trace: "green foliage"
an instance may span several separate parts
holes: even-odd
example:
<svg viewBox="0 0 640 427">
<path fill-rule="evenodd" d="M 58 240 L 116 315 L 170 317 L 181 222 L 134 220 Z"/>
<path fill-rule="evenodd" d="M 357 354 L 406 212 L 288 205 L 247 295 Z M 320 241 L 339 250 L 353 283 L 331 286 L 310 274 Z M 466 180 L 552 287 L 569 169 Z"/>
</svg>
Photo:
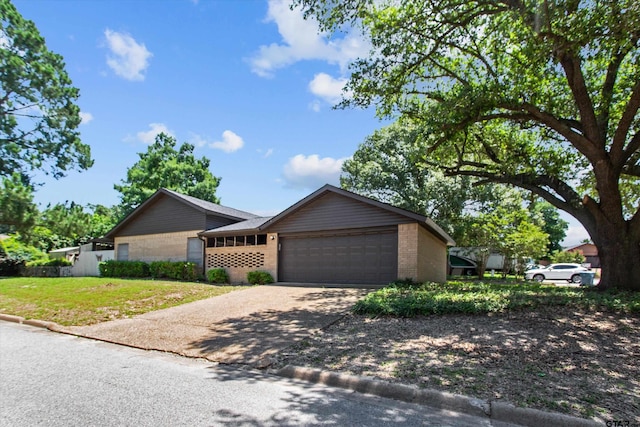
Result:
<svg viewBox="0 0 640 427">
<path fill-rule="evenodd" d="M 32 246 L 24 244 L 17 235 L 13 235 L 8 238 L 3 240 L 2 243 L 7 257 L 13 259 L 27 262 L 30 261 L 48 260 L 48 254 Z"/>
<path fill-rule="evenodd" d="M 162 133 L 157 135 L 154 143 L 149 146 L 147 152 L 138 154 L 140 160 L 128 169 L 126 179 L 121 181 L 123 185 L 114 185 L 114 189 L 121 193 L 121 216 L 125 216 L 147 199 L 160 188 L 165 188 L 215 203 L 220 202 L 215 193 L 221 179 L 213 176 L 209 169 L 210 160 L 204 157 L 198 159 L 193 155 L 194 146 L 185 142 L 176 150 L 176 142 L 175 138 Z"/>
<path fill-rule="evenodd" d="M 248 283 L 255 285 L 262 285 L 271 283 L 275 282 L 271 274 L 267 272 L 261 271 L 252 271 L 247 273 L 247 279 Z"/>
<path fill-rule="evenodd" d="M 219 284 L 224 284 L 230 282 L 229 276 L 224 268 L 215 268 L 207 271 L 207 278 L 209 282 Z"/>
<path fill-rule="evenodd" d="M 423 167 L 424 148 L 422 144 L 422 130 L 417 126 L 396 122 L 376 132 L 365 140 L 350 159 L 344 162 L 340 181 L 343 188 L 397 207 L 425 215 L 433 220 L 457 241 L 466 231 L 466 219 L 471 213 L 483 210 L 499 202 L 503 191 L 498 190 L 496 185 L 477 186 L 473 185 L 477 180 L 467 177 L 447 177 L 437 169 Z"/>
<path fill-rule="evenodd" d="M 21 235 L 20 239 L 45 251 L 66 247 L 78 246 L 87 242 L 92 239 L 101 237 L 116 224 L 116 208 L 110 208 L 100 205 L 89 205 L 88 210 L 84 207 L 73 202 L 65 202 L 48 207 L 39 214 L 39 218 L 36 225 Z"/>
<path fill-rule="evenodd" d="M 0 68 L 2 76 L 0 82 L 0 176 L 11 176 L 16 170 L 24 174 L 36 169 L 51 173 L 57 178 L 63 176 L 70 168 L 87 169 L 93 165 L 89 146 L 81 142 L 77 128 L 80 123 L 79 108 L 76 104 L 79 94 L 65 70 L 63 57 L 48 50 L 42 37 L 33 22 L 24 19 L 9 0 L 0 0 Z"/>
<path fill-rule="evenodd" d="M 157 279 L 160 278 L 165 278 L 184 281 L 195 281 L 199 277 L 197 264 L 190 262 L 153 261 L 149 265 L 149 270 L 152 277 Z"/>
<path fill-rule="evenodd" d="M 544 232 L 548 235 L 549 241 L 547 245 L 547 255 L 550 255 L 551 253 L 562 249 L 561 243 L 566 236 L 566 232 L 568 228 L 568 222 L 560 218 L 559 210 L 547 202 L 537 202 L 530 205 L 529 209 L 533 214 L 541 219 L 542 224 L 539 224 Z"/>
<path fill-rule="evenodd" d="M 293 0 L 293 8 L 300 5 L 306 17 L 315 18 L 326 35 L 356 28 L 369 39 L 372 54 L 354 62 L 344 93 L 349 94 L 338 107 L 374 107 L 381 118 L 394 118 L 422 129 L 423 167 L 437 168 L 449 175 L 478 177 L 480 181 L 509 184 L 531 192 L 580 220 L 599 249 L 604 274 L 600 286 L 640 290 L 640 220 L 640 85 L 640 4 L 635 0 L 528 2 L 462 2 L 458 0 L 383 2 L 372 0 Z"/>
<path fill-rule="evenodd" d="M 140 261 L 125 261 L 110 260 L 99 263 L 100 276 L 104 277 L 125 278 L 139 278 L 150 277 L 149 265 L 147 263 Z"/>
<path fill-rule="evenodd" d="M 2 177 L 1 181 L 0 196 L 0 225 L 4 225 L 7 232 L 18 232 L 23 233 L 29 230 L 35 224 L 38 213 L 37 207 L 33 201 L 33 187 L 27 183 L 29 179 L 15 172 L 6 177 Z"/>
<path fill-rule="evenodd" d="M 585 262 L 586 260 L 585 256 L 579 251 L 563 251 L 559 250 L 552 253 L 550 259 L 551 263 L 576 263 L 581 264 Z"/>
<path fill-rule="evenodd" d="M 25 262 L 23 260 L 17 259 L 6 258 L 0 257 L 0 277 L 19 276 L 21 272 L 25 266 Z"/>
<path fill-rule="evenodd" d="M 72 264 L 70 261 L 64 258 L 55 258 L 53 259 L 44 259 L 33 261 L 28 262 L 26 265 L 29 267 L 58 267 L 71 266 Z"/>
<path fill-rule="evenodd" d="M 483 277 L 488 259 L 491 253 L 499 253 L 505 256 L 505 262 L 502 269 L 502 274 L 507 275 L 514 267 L 516 274 L 523 272 L 527 261 L 531 258 L 538 259 L 546 253 L 548 240 L 548 236 L 538 224 L 541 220 L 533 216 L 532 212 L 522 207 L 522 200 L 518 193 L 513 192 L 508 199 L 503 200 L 502 205 L 493 210 L 481 213 L 469 220 L 469 226 L 464 238 L 457 243 L 461 246 L 476 247 L 474 261 L 476 261 L 479 277 Z"/>
<path fill-rule="evenodd" d="M 480 282 L 448 282 L 447 284 L 425 283 L 420 285 L 408 286 L 394 284 L 369 294 L 355 304 L 353 311 L 358 314 L 365 314 L 374 316 L 385 315 L 403 317 L 459 313 L 464 314 L 479 314 L 500 312 L 523 309 L 534 309 L 541 306 L 578 307 L 596 310 L 609 310 L 640 314 L 640 293 L 610 291 L 600 292 L 583 288 L 559 287 L 549 285 L 527 284 L 492 284 Z"/>
</svg>

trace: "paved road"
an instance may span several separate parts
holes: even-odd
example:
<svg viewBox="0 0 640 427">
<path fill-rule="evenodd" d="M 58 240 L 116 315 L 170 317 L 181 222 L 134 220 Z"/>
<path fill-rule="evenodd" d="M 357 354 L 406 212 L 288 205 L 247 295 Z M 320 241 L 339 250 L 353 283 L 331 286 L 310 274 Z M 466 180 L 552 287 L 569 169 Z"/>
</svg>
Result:
<svg viewBox="0 0 640 427">
<path fill-rule="evenodd" d="M 464 415 L 353 393 L 338 389 L 292 381 L 256 372 L 229 368 L 206 361 L 181 357 L 158 352 L 140 350 L 52 332 L 43 329 L 0 321 L 0 426 L 80 426 L 209 426 L 220 425 L 243 426 L 308 425 L 365 426 L 421 425 L 436 426 L 477 426 L 504 425 Z"/>
</svg>

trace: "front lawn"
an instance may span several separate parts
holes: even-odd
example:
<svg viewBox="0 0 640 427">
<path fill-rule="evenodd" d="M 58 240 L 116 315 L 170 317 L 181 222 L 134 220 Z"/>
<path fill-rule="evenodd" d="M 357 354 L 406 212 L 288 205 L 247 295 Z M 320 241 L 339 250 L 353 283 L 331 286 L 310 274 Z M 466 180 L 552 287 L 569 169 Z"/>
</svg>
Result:
<svg viewBox="0 0 640 427">
<path fill-rule="evenodd" d="M 36 319 L 55 322 L 61 325 L 88 325 L 110 320 L 128 317 L 215 296 L 243 288 L 235 286 L 215 286 L 206 284 L 153 280 L 138 280 L 92 277 L 52 278 L 20 277 L 0 279 L 0 313 L 20 316 L 29 319 Z"/>
<path fill-rule="evenodd" d="M 571 307 L 598 310 L 608 310 L 632 313 L 640 313 L 640 293 L 620 292 L 611 291 L 600 292 L 592 288 L 561 287 L 520 282 L 500 283 L 450 281 L 445 284 L 429 283 L 414 285 L 399 282 L 369 294 L 355 305 L 354 310 L 356 314 L 379 315 L 388 315 L 404 317 L 438 314 L 475 314 L 488 313 L 545 306 Z"/>
</svg>

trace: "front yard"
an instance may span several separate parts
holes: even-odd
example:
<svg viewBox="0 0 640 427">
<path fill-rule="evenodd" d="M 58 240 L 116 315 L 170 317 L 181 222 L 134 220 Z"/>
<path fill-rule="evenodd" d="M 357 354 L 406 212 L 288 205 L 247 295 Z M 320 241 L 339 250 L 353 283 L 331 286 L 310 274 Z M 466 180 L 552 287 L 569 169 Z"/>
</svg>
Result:
<svg viewBox="0 0 640 427">
<path fill-rule="evenodd" d="M 275 367 L 291 364 L 372 377 L 384 380 L 461 394 L 483 399 L 505 401 L 519 406 L 557 412 L 606 422 L 617 420 L 640 426 L 640 294 L 602 293 L 587 289 L 522 284 L 451 282 L 446 285 L 430 284 L 417 287 L 399 286 L 383 289 L 370 294 L 356 304 L 356 312 L 290 348 L 280 356 Z"/>
<path fill-rule="evenodd" d="M 62 278 L 45 278 L 23 277 L 0 279 L 0 313 L 15 315 L 30 319 L 36 319 L 53 322 L 67 326 L 83 326 L 145 313 L 219 295 L 242 288 L 231 286 L 214 286 L 206 284 L 155 280 L 138 280 L 92 277 Z"/>
</svg>

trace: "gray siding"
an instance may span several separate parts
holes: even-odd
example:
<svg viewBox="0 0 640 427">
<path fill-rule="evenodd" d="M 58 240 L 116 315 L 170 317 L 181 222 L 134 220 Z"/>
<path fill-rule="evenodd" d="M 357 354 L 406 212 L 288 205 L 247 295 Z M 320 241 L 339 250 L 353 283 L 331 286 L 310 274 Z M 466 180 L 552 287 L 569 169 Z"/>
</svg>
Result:
<svg viewBox="0 0 640 427">
<path fill-rule="evenodd" d="M 415 221 L 410 218 L 334 193 L 327 193 L 267 229 L 269 232 L 290 233 L 309 231 L 332 230 L 352 228 L 388 226 L 403 223 L 410 223 Z"/>
<path fill-rule="evenodd" d="M 214 215 L 206 215 L 206 222 L 205 226 L 203 230 L 208 230 L 228 225 L 239 222 L 238 220 L 234 220 L 229 218 L 222 217 Z"/>
<path fill-rule="evenodd" d="M 134 218 L 122 229 L 116 234 L 119 236 L 130 236 L 195 230 L 205 230 L 208 222 L 207 215 L 203 212 L 175 199 L 168 196 L 163 196 L 150 205 Z"/>
</svg>

